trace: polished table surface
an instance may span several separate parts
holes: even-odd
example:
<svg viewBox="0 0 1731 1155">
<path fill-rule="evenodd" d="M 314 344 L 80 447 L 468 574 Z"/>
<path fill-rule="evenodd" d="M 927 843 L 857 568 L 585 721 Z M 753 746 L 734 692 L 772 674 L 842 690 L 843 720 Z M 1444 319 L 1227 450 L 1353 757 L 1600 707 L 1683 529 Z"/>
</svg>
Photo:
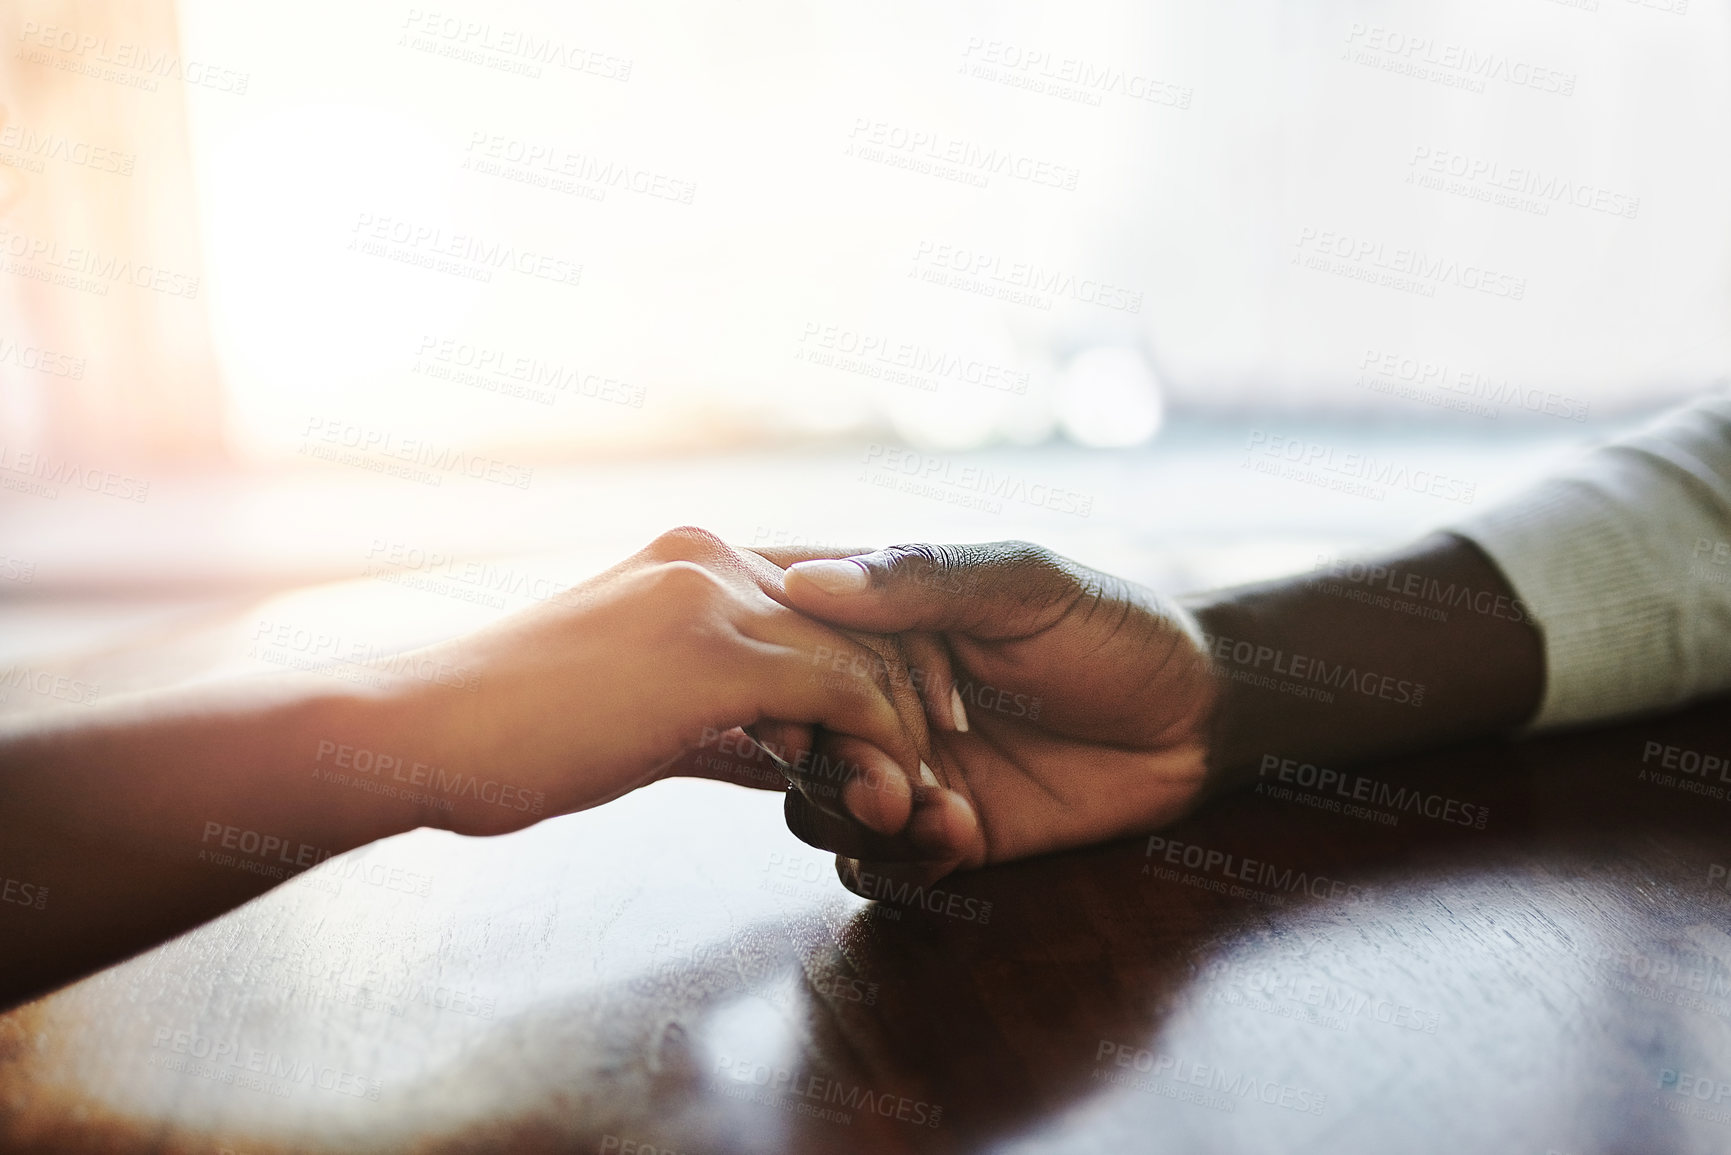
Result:
<svg viewBox="0 0 1731 1155">
<path fill-rule="evenodd" d="M 1731 1149 L 1731 786 L 1700 767 L 1731 754 L 1731 703 L 1718 700 L 1673 717 L 1525 743 L 1460 749 L 1353 771 L 1324 790 L 1296 767 L 1161 834 L 953 878 L 926 894 L 866 903 L 838 885 L 830 859 L 786 833 L 777 796 L 703 781 L 664 782 L 606 807 L 488 840 L 420 830 L 327 862 L 203 928 L 0 1018 L 0 1149 L 261 1154 L 286 1151 L 574 1151 L 646 1155 L 765 1152 L 1723 1152 Z M 111 651 L 65 668 L 110 671 L 112 685 L 198 666 L 212 639 L 185 650 L 166 632 L 148 662 Z"/>
</svg>

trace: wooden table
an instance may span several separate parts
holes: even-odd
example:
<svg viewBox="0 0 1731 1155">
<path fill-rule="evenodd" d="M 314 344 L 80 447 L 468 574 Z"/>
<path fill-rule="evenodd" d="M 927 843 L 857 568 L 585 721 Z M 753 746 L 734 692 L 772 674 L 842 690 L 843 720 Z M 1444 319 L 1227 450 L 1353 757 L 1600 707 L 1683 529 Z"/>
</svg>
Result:
<svg viewBox="0 0 1731 1155">
<path fill-rule="evenodd" d="M 1702 756 L 1731 757 L 1731 701 L 1670 718 L 1524 744 L 1465 749 L 1363 770 L 1320 791 L 1303 768 L 1272 768 L 1263 785 L 1160 835 L 951 879 L 919 904 L 862 901 L 840 888 L 829 860 L 786 833 L 777 797 L 697 780 L 663 783 L 606 807 L 491 840 L 421 830 L 332 861 L 185 937 L 0 1018 L 0 1149 L 177 1152 L 558 1150 L 639 1155 L 806 1152 L 1685 1152 L 1731 1151 L 1731 782 L 1701 772 Z"/>
</svg>

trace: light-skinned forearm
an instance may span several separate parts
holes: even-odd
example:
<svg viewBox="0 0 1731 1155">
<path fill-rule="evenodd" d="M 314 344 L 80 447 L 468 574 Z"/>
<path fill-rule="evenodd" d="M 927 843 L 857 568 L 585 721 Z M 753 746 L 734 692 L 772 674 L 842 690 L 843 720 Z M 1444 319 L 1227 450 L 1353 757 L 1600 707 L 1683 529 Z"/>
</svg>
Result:
<svg viewBox="0 0 1731 1155">
<path fill-rule="evenodd" d="M 380 838 L 428 824 L 461 827 L 461 818 L 404 795 L 345 788 L 330 777 L 340 746 L 418 757 L 440 703 L 425 686 L 365 689 L 310 677 L 257 679 L 119 698 L 98 708 L 7 720 L 0 728 L 0 869 L 10 896 L 0 907 L 0 1006 L 16 1003 L 169 938 L 332 856 Z"/>
</svg>

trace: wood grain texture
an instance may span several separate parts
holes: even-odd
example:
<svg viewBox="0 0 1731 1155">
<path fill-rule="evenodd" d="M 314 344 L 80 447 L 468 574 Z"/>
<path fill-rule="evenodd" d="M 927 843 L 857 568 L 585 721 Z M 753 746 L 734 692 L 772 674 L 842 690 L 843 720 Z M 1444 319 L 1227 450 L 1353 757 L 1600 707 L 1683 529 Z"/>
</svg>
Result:
<svg viewBox="0 0 1731 1155">
<path fill-rule="evenodd" d="M 1382 804 L 1399 822 L 1348 813 L 1337 792 L 1245 793 L 1165 832 L 1153 855 L 1142 838 L 947 880 L 922 906 L 862 902 L 839 887 L 829 860 L 786 834 L 777 797 L 696 780 L 663 783 L 606 807 L 491 840 L 421 830 L 331 861 L 185 937 L 0 1018 L 0 1148 L 132 1152 L 436 1151 L 743 1152 L 1721 1152 L 1731 1149 L 1731 899 L 1725 885 L 1731 800 L 1682 789 L 1704 776 L 1663 769 L 1648 743 L 1731 755 L 1731 703 L 1720 700 L 1670 718 L 1522 744 L 1468 748 L 1352 772 L 1430 798 L 1489 808 L 1484 829 Z M 0 933 L 19 933 L 33 911 L 0 909 Z M 1263 881 L 1233 893 L 1229 870 Z"/>
</svg>

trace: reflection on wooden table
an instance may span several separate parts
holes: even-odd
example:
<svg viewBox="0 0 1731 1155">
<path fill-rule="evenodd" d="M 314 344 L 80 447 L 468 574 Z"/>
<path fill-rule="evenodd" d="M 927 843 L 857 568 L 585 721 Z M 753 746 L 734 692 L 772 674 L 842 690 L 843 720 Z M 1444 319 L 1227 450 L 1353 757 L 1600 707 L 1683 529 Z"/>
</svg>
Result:
<svg viewBox="0 0 1731 1155">
<path fill-rule="evenodd" d="M 420 830 L 328 861 L 199 930 L 0 1019 L 0 1148 L 140 1152 L 560 1150 L 646 1155 L 752 1152 L 1435 1151 L 1723 1151 L 1731 1147 L 1731 954 L 1727 787 L 1705 772 L 1705 758 L 1731 753 L 1731 712 L 1721 700 L 1676 717 L 1530 743 L 1458 750 L 1333 776 L 1272 761 L 1259 787 L 1157 835 L 964 876 L 869 904 L 841 889 L 829 860 L 786 833 L 777 796 L 700 781 L 665 782 L 602 808 L 490 840 Z M 238 839 L 209 869 L 263 869 L 261 857 Z M 0 913 L 9 929 L 32 913 L 15 902 Z"/>
</svg>

